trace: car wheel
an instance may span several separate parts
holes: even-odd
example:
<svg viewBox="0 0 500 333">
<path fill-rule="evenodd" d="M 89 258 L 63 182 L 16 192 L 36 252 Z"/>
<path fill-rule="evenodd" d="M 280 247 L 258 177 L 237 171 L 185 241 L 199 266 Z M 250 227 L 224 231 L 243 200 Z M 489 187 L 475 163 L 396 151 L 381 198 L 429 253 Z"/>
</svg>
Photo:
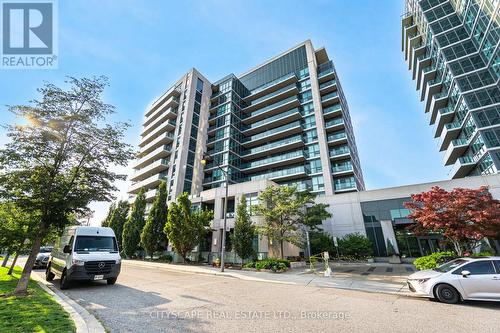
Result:
<svg viewBox="0 0 500 333">
<path fill-rule="evenodd" d="M 437 286 L 435 290 L 435 294 L 437 298 L 440 302 L 451 304 L 455 304 L 459 302 L 461 298 L 459 293 L 455 288 L 450 285 L 446 284 L 441 284 Z"/>
<path fill-rule="evenodd" d="M 50 263 L 47 267 L 45 274 L 46 280 L 47 281 L 52 281 L 54 279 L 55 275 L 55 274 L 51 272 L 50 267 Z"/>
<path fill-rule="evenodd" d="M 67 276 L 66 270 L 64 270 L 61 276 L 60 285 L 60 289 L 63 290 L 68 289 L 69 287 L 69 282 Z"/>
<path fill-rule="evenodd" d="M 107 283 L 108 285 L 112 285 L 116 283 L 117 279 L 116 276 L 115 278 L 111 278 L 107 279 Z"/>
</svg>

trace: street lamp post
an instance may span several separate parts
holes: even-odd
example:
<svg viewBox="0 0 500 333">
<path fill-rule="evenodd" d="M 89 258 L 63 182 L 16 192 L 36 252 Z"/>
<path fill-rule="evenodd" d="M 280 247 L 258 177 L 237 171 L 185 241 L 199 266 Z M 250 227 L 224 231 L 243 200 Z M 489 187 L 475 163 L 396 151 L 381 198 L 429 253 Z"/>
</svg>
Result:
<svg viewBox="0 0 500 333">
<path fill-rule="evenodd" d="M 221 251 L 220 271 L 224 273 L 225 259 L 225 245 L 226 237 L 227 215 L 228 190 L 229 181 L 228 176 L 228 172 L 220 167 L 220 165 L 215 161 L 209 153 L 205 153 L 201 162 L 205 166 L 208 159 L 212 159 L 220 171 L 224 174 L 225 178 L 225 186 L 224 209 L 224 215 L 222 235 L 221 246 Z"/>
</svg>

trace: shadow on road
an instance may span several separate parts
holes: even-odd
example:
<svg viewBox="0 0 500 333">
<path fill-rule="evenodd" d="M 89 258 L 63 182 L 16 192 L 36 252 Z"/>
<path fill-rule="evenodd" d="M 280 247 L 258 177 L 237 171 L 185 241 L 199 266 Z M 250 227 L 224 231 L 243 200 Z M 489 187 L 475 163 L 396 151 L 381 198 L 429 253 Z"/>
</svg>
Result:
<svg viewBox="0 0 500 333">
<path fill-rule="evenodd" d="M 163 332 L 171 330 L 181 332 L 204 332 L 200 328 L 205 322 L 189 313 L 172 312 L 167 305 L 172 301 L 162 296 L 158 293 L 150 291 L 143 291 L 123 285 L 118 282 L 114 285 L 109 285 L 104 281 L 90 281 L 72 282 L 70 288 L 63 292 L 96 316 L 112 332 L 137 332 L 141 330 L 148 332 Z M 60 279 L 55 279 L 52 283 L 54 287 L 60 290 Z"/>
</svg>

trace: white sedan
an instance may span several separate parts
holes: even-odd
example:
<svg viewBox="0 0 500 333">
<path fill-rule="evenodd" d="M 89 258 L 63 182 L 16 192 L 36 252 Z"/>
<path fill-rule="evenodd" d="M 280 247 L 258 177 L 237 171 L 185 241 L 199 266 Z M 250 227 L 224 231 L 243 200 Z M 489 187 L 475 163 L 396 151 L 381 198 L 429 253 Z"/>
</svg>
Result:
<svg viewBox="0 0 500 333">
<path fill-rule="evenodd" d="M 424 270 L 414 273 L 409 276 L 407 282 L 409 288 L 414 294 L 435 298 L 442 302 L 449 303 L 457 303 L 462 300 L 500 301 L 500 257 L 486 257 L 468 258 L 466 257 L 453 260 L 434 269 L 428 270 Z"/>
</svg>

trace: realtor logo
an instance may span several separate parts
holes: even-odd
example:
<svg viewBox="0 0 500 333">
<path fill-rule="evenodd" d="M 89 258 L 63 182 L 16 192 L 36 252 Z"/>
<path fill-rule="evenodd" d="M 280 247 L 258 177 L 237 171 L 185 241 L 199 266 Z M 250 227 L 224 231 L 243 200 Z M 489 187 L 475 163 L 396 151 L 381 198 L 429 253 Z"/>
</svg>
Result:
<svg viewBox="0 0 500 333">
<path fill-rule="evenodd" d="M 56 53 L 57 47 L 55 23 L 56 19 L 55 2 L 50 0 L 41 1 L 33 0 L 29 2 L 15 0 L 5 1 L 1 2 L 2 31 L 1 33 L 2 41 L 1 68 L 56 68 L 57 66 L 57 57 Z"/>
</svg>

